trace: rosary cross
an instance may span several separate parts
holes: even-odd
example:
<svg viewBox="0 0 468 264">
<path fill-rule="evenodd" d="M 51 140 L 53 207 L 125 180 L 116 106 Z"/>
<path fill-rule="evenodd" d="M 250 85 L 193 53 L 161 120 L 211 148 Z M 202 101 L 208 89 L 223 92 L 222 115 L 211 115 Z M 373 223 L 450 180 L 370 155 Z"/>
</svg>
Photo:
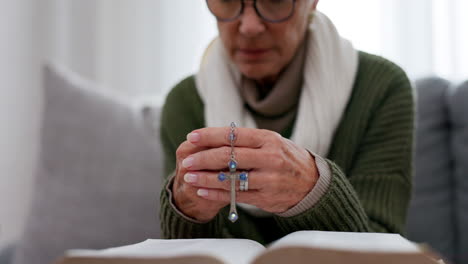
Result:
<svg viewBox="0 0 468 264">
<path fill-rule="evenodd" d="M 230 186 L 230 209 L 229 213 L 228 218 L 232 223 L 238 220 L 238 214 L 236 208 L 236 181 L 239 180 L 241 181 L 241 191 L 245 191 L 249 188 L 246 185 L 248 174 L 244 172 L 240 173 L 241 174 L 236 173 L 237 169 L 237 161 L 235 160 L 234 145 L 236 138 L 235 131 L 236 125 L 233 121 L 231 124 L 231 130 L 229 135 L 229 139 L 231 147 L 230 161 L 228 162 Z M 220 181 L 224 181 L 226 179 L 226 175 L 223 171 L 219 173 L 218 178 Z"/>
</svg>

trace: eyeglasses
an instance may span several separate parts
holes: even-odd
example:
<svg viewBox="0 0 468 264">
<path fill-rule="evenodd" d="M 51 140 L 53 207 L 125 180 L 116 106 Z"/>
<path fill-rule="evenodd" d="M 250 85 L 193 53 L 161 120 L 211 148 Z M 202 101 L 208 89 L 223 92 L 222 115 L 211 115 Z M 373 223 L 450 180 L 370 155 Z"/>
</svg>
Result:
<svg viewBox="0 0 468 264">
<path fill-rule="evenodd" d="M 295 7 L 296 0 L 206 0 L 208 8 L 218 21 L 227 22 L 235 20 L 242 15 L 246 2 L 253 2 L 253 6 L 258 16 L 268 22 L 278 23 L 287 20 L 293 15 Z"/>
</svg>

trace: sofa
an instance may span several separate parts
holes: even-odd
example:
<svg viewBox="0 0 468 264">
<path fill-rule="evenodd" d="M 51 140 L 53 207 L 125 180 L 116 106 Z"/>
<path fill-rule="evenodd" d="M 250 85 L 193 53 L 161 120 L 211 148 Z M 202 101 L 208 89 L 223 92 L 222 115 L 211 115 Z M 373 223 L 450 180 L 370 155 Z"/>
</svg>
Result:
<svg viewBox="0 0 468 264">
<path fill-rule="evenodd" d="M 162 156 L 158 132 L 160 106 L 113 96 L 64 68 L 50 65 L 44 68 L 44 86 L 45 100 L 42 125 L 40 161 L 35 178 L 34 193 L 27 221 L 21 239 L 10 246 L 0 249 L 0 264 L 49 264 L 62 255 L 67 248 L 106 248 L 139 242 L 149 238 L 160 238 L 158 211 L 159 207 L 159 194 L 162 182 Z M 416 81 L 417 97 L 417 124 L 414 166 L 415 170 L 413 195 L 408 213 L 406 236 L 413 241 L 427 244 L 455 263 L 468 263 L 468 176 L 468 115 L 464 114 L 468 99 L 468 82 L 457 87 L 440 78 L 427 78 Z"/>
</svg>

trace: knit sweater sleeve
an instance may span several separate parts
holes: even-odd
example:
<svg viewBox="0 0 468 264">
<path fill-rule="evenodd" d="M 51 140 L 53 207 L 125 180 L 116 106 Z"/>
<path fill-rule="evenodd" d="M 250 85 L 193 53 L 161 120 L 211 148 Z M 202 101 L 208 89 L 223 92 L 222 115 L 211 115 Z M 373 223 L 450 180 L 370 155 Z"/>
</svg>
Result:
<svg viewBox="0 0 468 264">
<path fill-rule="evenodd" d="M 203 127 L 204 119 L 199 110 L 201 107 L 201 101 L 198 97 L 197 93 L 190 92 L 186 90 L 191 88 L 193 81 L 193 76 L 184 80 L 180 83 L 168 94 L 162 111 L 161 118 L 160 134 L 165 158 L 164 163 L 164 187 L 161 191 L 160 196 L 160 202 L 161 206 L 160 213 L 162 236 L 169 239 L 180 238 L 198 238 L 219 237 L 221 232 L 218 229 L 216 218 L 208 223 L 200 223 L 187 218 L 173 205 L 171 187 L 172 189 L 172 180 L 176 165 L 176 151 L 180 144 L 185 141 L 185 137 L 192 130 Z"/>
<path fill-rule="evenodd" d="M 346 153 L 348 147 L 353 146 L 353 141 L 357 141 L 356 148 L 353 155 L 340 155 L 352 157 L 345 161 L 340 161 L 346 169 L 341 168 L 337 163 L 331 160 L 327 160 L 332 172 L 331 182 L 328 190 L 313 207 L 299 215 L 288 217 L 275 216 L 275 220 L 283 232 L 290 233 L 295 231 L 312 229 L 359 232 L 383 232 L 402 233 L 411 191 L 411 174 L 414 107 L 411 85 L 403 70 L 385 60 L 369 67 L 374 66 L 374 70 L 366 71 L 367 75 L 359 77 L 357 82 L 364 83 L 370 88 L 364 93 L 355 92 L 354 97 L 364 96 L 360 99 L 360 108 L 365 109 L 369 118 L 363 115 L 347 116 L 347 119 L 352 121 L 352 125 L 345 125 L 337 137 L 342 135 L 349 136 L 348 141 L 340 139 L 333 142 L 342 145 L 333 147 L 337 150 L 335 156 L 340 156 L 339 152 Z M 362 136 L 355 140 L 350 132 L 357 133 L 356 126 L 362 126 Z M 351 110 L 355 115 L 358 111 Z M 363 125 L 362 120 L 368 120 Z"/>
</svg>

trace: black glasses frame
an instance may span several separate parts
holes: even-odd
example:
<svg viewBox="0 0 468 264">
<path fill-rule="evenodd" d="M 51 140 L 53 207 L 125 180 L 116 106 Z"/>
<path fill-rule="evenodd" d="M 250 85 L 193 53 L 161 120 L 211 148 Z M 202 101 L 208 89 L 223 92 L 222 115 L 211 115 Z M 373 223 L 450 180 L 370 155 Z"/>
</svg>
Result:
<svg viewBox="0 0 468 264">
<path fill-rule="evenodd" d="M 267 22 L 274 23 L 278 23 L 283 22 L 289 19 L 294 14 L 296 3 L 297 0 L 292 0 L 293 4 L 292 9 L 289 15 L 286 17 L 282 19 L 276 20 L 272 20 L 264 17 L 259 11 L 257 7 L 257 0 L 240 0 L 241 2 L 241 6 L 240 10 L 238 14 L 232 18 L 224 19 L 219 17 L 212 11 L 208 2 L 210 0 L 206 0 L 206 1 L 208 8 L 212 14 L 216 17 L 218 21 L 225 22 L 229 22 L 233 21 L 237 19 L 243 14 L 245 6 L 245 2 L 253 2 L 253 6 L 257 15 L 263 20 Z"/>
</svg>

